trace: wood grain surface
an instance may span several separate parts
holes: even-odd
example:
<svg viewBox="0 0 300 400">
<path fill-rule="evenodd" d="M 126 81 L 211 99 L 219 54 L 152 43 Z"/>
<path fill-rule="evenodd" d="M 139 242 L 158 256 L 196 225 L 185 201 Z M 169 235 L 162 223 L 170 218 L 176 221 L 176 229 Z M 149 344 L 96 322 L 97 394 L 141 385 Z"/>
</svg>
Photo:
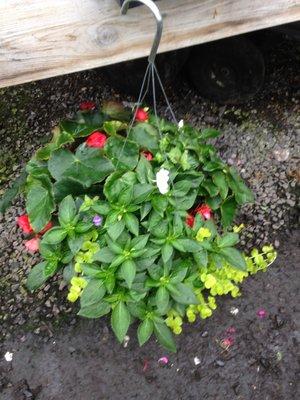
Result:
<svg viewBox="0 0 300 400">
<path fill-rule="evenodd" d="M 0 0 L 0 87 L 13 85 L 101 66 L 149 55 L 155 29 L 155 22 L 153 16 L 147 8 L 143 6 L 128 10 L 127 16 L 121 16 L 119 7 L 116 0 Z M 210 41 L 281 24 L 300 20 L 300 0 L 162 0 L 157 2 L 164 16 L 164 30 L 162 42 L 159 51 L 163 52 Z"/>
</svg>

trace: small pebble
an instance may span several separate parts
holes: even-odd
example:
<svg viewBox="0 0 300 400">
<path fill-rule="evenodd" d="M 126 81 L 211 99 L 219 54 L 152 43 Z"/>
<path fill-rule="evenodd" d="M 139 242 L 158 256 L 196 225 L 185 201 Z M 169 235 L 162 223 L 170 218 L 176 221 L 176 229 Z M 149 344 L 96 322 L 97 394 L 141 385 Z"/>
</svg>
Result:
<svg viewBox="0 0 300 400">
<path fill-rule="evenodd" d="M 222 367 L 226 366 L 225 365 L 225 363 L 221 360 L 216 360 L 215 362 L 217 366 Z"/>
</svg>

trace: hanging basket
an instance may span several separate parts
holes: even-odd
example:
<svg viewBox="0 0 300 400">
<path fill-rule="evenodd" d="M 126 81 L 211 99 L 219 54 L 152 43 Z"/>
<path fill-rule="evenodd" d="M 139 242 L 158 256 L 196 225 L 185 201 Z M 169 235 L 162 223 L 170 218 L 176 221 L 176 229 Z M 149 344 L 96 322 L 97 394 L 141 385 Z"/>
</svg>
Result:
<svg viewBox="0 0 300 400">
<path fill-rule="evenodd" d="M 73 119 L 64 121 L 55 129 L 52 141 L 37 151 L 26 167 L 27 176 L 25 185 L 26 213 L 18 218 L 18 224 L 27 237 L 26 248 L 32 252 L 40 251 L 42 261 L 31 269 L 26 285 L 30 291 L 36 290 L 57 273 L 68 283 L 68 301 L 80 303 L 78 315 L 88 318 L 98 318 L 109 314 L 112 328 L 119 342 L 123 341 L 132 322 L 138 321 L 137 335 L 140 346 L 154 334 L 161 344 L 170 351 L 175 351 L 176 347 L 172 332 L 180 335 L 184 318 L 193 323 L 197 316 L 204 319 L 210 316 L 216 307 L 216 295 L 231 294 L 234 298 L 240 294 L 238 284 L 249 275 L 265 269 L 275 259 L 276 254 L 272 246 L 264 246 L 261 252 L 255 250 L 248 257 L 237 249 L 241 227 L 232 227 L 235 211 L 240 205 L 253 200 L 252 193 L 234 169 L 220 159 L 210 140 L 218 136 L 218 131 L 211 129 L 198 130 L 181 121 L 177 122 L 167 97 L 165 98 L 173 123 L 157 116 L 155 79 L 165 95 L 154 61 L 159 41 L 156 37 L 138 101 L 133 110 L 114 103 L 103 104 L 98 110 L 93 102 L 82 103 L 79 111 Z M 153 110 L 141 106 L 145 94 L 151 86 L 153 91 Z M 155 15 L 159 14 L 157 7 L 153 4 Z M 162 24 L 156 31 L 161 32 Z M 158 26 L 163 21 L 158 18 Z"/>
</svg>

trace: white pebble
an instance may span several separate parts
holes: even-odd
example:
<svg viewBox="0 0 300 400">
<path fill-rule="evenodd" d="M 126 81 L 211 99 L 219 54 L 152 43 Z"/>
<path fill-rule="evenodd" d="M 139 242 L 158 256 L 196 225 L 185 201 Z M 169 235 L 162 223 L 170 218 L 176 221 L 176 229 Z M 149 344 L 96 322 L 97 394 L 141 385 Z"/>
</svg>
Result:
<svg viewBox="0 0 300 400">
<path fill-rule="evenodd" d="M 200 364 L 200 360 L 197 356 L 195 357 L 194 358 L 194 363 L 196 366 Z"/>
<path fill-rule="evenodd" d="M 235 307 L 233 307 L 230 309 L 230 313 L 233 315 L 237 315 L 239 311 L 239 309 Z"/>
<path fill-rule="evenodd" d="M 13 353 L 9 352 L 6 352 L 4 356 L 4 357 L 7 362 L 11 362 L 13 358 Z"/>
<path fill-rule="evenodd" d="M 124 338 L 123 345 L 123 346 L 125 349 L 128 345 L 130 338 L 127 334 Z"/>
</svg>

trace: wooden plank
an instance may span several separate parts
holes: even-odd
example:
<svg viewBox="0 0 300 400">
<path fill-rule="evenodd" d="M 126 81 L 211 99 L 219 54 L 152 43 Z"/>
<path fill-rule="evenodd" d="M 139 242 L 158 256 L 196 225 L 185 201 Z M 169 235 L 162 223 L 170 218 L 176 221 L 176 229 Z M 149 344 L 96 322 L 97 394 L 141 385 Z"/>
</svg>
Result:
<svg viewBox="0 0 300 400">
<path fill-rule="evenodd" d="M 121 16 L 119 6 L 115 0 L 0 0 L 0 87 L 8 86 L 105 65 L 148 55 L 156 26 L 152 14 L 144 7 L 132 8 L 126 16 Z M 300 20 L 300 0 L 161 0 L 158 4 L 165 17 L 163 38 L 160 48 L 161 52 L 172 50 L 268 27 Z"/>
</svg>

